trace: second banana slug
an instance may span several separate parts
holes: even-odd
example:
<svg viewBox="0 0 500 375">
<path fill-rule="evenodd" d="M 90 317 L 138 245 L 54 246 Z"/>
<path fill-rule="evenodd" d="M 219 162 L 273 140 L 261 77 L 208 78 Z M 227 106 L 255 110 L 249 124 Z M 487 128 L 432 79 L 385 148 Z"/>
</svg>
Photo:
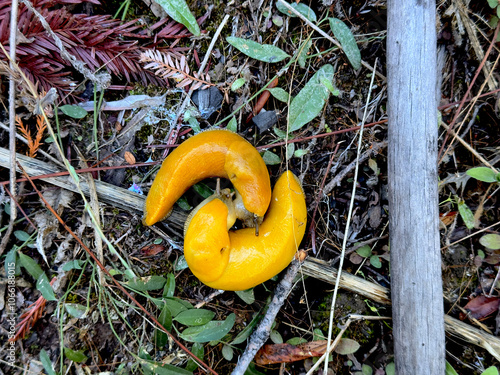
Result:
<svg viewBox="0 0 500 375">
<path fill-rule="evenodd" d="M 231 202 L 223 201 L 216 197 L 199 206 L 196 212 L 186 223 L 184 246 L 185 259 L 194 275 L 205 284 L 215 289 L 234 290 L 245 290 L 264 282 L 282 271 L 292 260 L 305 233 L 307 217 L 307 211 L 303 189 L 297 177 L 288 171 L 278 179 L 274 188 L 269 209 L 260 227 L 260 234 L 256 237 L 254 228 L 247 228 L 228 232 L 228 215 L 231 211 Z"/>
<path fill-rule="evenodd" d="M 228 178 L 241 196 L 245 208 L 252 214 L 258 217 L 263 217 L 270 203 L 271 195 L 270 179 L 267 168 L 262 158 L 254 146 L 237 134 L 227 130 L 210 130 L 198 134 L 188 139 L 175 149 L 163 162 L 146 199 L 143 220 L 144 225 L 152 225 L 168 216 L 174 204 L 189 187 L 206 178 L 213 177 Z"/>
</svg>

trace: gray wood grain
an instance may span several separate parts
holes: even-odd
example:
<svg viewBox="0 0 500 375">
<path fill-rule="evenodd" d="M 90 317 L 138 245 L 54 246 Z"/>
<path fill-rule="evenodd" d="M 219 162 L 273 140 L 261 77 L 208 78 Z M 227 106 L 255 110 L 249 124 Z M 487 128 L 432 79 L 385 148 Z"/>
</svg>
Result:
<svg viewBox="0 0 500 375">
<path fill-rule="evenodd" d="M 388 75 L 388 164 L 391 264 L 391 291 L 393 306 L 393 327 L 396 373 L 417 375 L 440 374 L 445 373 L 445 352 L 444 317 L 438 223 L 437 156 L 436 54 L 435 1 L 427 0 L 412 0 L 404 1 L 390 0 L 388 4 L 387 67 Z"/>
</svg>

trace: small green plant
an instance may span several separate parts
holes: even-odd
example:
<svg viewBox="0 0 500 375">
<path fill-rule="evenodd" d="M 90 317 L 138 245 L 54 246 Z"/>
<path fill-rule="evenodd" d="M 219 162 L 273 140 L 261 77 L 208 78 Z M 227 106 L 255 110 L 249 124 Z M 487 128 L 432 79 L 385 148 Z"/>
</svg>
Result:
<svg viewBox="0 0 500 375">
<path fill-rule="evenodd" d="M 492 367 L 489 367 L 482 372 L 481 371 L 481 375 L 499 375 L 499 371 L 498 370 L 495 366 L 490 366 Z M 446 363 L 445 375 L 458 375 L 458 374 L 448 361 Z"/>
<path fill-rule="evenodd" d="M 474 178 L 480 181 L 491 183 L 497 182 L 498 184 L 500 181 L 500 173 L 495 172 L 495 171 L 490 168 L 484 167 L 478 167 L 470 169 L 466 172 L 469 176 Z"/>
</svg>

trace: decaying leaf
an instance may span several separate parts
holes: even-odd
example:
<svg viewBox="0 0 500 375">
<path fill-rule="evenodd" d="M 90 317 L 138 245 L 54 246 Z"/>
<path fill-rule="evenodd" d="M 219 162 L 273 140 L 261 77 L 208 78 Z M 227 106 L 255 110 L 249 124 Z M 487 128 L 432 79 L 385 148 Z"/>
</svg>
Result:
<svg viewBox="0 0 500 375">
<path fill-rule="evenodd" d="M 301 360 L 312 357 L 317 357 L 323 355 L 326 350 L 327 344 L 327 340 L 322 340 L 318 341 L 314 341 L 298 345 L 297 346 L 285 343 L 281 344 L 275 344 L 265 345 L 256 353 L 255 360 L 258 365 L 264 365 L 278 363 L 292 362 Z"/>
<path fill-rule="evenodd" d="M 468 311 L 469 315 L 475 319 L 481 320 L 484 319 L 498 311 L 500 304 L 500 297 L 488 297 L 484 295 L 481 295 L 474 298 L 465 305 L 464 309 Z M 461 320 L 465 319 L 465 316 L 461 315 Z"/>
</svg>

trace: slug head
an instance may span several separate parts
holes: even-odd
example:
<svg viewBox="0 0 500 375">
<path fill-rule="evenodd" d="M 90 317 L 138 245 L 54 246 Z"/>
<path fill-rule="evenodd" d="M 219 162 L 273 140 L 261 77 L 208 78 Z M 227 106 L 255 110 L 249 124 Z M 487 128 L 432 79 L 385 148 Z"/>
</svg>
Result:
<svg viewBox="0 0 500 375">
<path fill-rule="evenodd" d="M 226 155 L 224 167 L 231 182 L 241 195 L 245 207 L 248 211 L 257 215 L 263 217 L 267 210 L 271 199 L 271 190 L 269 174 L 266 166 L 261 156 L 252 145 L 245 141 L 235 142 L 229 147 Z"/>
</svg>

